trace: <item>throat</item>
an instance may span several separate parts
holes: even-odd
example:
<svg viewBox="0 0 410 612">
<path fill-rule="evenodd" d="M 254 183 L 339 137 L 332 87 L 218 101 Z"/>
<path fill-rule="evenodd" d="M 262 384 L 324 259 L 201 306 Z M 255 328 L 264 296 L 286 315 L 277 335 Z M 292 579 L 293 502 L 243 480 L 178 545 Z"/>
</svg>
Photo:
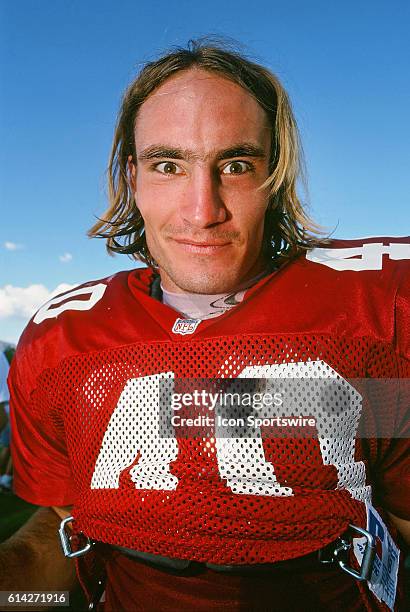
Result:
<svg viewBox="0 0 410 612">
<path fill-rule="evenodd" d="M 181 293 L 176 293 L 167 291 L 161 286 L 163 303 L 183 314 L 186 318 L 199 319 L 203 320 L 218 317 L 239 304 L 245 299 L 246 291 L 266 275 L 270 271 L 265 271 L 240 286 L 235 292 L 207 295 L 209 294 Z"/>
</svg>

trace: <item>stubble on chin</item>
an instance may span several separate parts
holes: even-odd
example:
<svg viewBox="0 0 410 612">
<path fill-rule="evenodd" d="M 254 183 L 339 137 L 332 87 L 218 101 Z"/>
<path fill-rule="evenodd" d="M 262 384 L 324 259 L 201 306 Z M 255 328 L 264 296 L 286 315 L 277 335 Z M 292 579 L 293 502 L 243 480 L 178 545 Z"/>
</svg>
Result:
<svg viewBox="0 0 410 612">
<path fill-rule="evenodd" d="M 228 267 L 223 270 L 213 270 L 204 268 L 189 272 L 181 270 L 177 270 L 172 267 L 163 267 L 159 266 L 159 270 L 163 286 L 173 292 L 181 292 L 212 295 L 234 292 L 244 279 L 244 275 Z"/>
</svg>

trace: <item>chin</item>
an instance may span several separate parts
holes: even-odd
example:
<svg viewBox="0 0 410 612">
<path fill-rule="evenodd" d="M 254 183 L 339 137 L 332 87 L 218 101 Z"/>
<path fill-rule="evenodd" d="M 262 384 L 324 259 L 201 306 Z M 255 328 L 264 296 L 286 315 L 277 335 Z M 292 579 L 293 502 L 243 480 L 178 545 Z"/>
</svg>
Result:
<svg viewBox="0 0 410 612">
<path fill-rule="evenodd" d="M 227 274 L 227 270 L 223 273 L 211 270 L 206 272 L 203 270 L 190 273 L 177 273 L 169 274 L 170 279 L 182 290 L 189 293 L 210 294 L 210 295 L 234 291 L 241 281 L 233 273 Z"/>
</svg>

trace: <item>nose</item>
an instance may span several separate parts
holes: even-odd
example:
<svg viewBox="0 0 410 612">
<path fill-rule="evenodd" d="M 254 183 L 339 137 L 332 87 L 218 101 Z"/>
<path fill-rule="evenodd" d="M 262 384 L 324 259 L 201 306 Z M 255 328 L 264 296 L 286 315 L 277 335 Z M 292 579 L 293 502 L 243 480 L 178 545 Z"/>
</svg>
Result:
<svg viewBox="0 0 410 612">
<path fill-rule="evenodd" d="M 209 168 L 198 168 L 191 175 L 182 203 L 180 212 L 184 221 L 197 228 L 206 228 L 224 222 L 227 217 L 227 211 L 221 195 L 220 182 L 219 176 Z"/>
</svg>

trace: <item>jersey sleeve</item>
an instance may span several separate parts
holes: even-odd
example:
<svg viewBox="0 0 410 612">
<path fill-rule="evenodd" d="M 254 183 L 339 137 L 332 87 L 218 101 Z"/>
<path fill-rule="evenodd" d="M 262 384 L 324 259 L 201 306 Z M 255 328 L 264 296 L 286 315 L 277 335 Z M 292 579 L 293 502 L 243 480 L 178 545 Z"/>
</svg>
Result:
<svg viewBox="0 0 410 612">
<path fill-rule="evenodd" d="M 398 289 L 395 302 L 395 336 L 397 352 L 409 363 L 410 361 L 410 265 L 409 265 L 404 276 L 403 280 Z M 410 374 L 408 370 L 406 376 L 409 378 Z"/>
<path fill-rule="evenodd" d="M 9 393 L 7 385 L 7 378 L 9 367 L 7 359 L 4 353 L 0 352 L 0 401 L 1 403 L 9 401 Z"/>
<path fill-rule="evenodd" d="M 50 417 L 52 394 L 38 391 L 36 380 L 33 376 L 33 369 L 37 369 L 37 364 L 30 365 L 30 357 L 18 350 L 12 362 L 9 378 L 10 396 L 10 416 L 12 432 L 11 446 L 14 472 L 14 489 L 16 494 L 31 503 L 44 506 L 73 504 L 74 498 L 73 480 L 67 453 L 63 428 L 58 429 L 55 422 Z"/>
<path fill-rule="evenodd" d="M 395 315 L 395 338 L 398 376 L 400 380 L 399 386 L 400 390 L 398 400 L 397 418 L 394 438 L 390 440 L 382 457 L 377 469 L 376 478 L 378 485 L 378 496 L 383 507 L 404 520 L 410 520 L 410 277 L 410 273 L 404 276 L 404 282 L 399 288 L 396 296 Z"/>
<path fill-rule="evenodd" d="M 395 437 L 388 441 L 382 440 L 382 445 L 385 449 L 376 470 L 377 493 L 381 504 L 385 509 L 405 520 L 410 520 L 410 362 L 406 364 L 408 376 L 400 381 L 399 408 L 397 412 L 397 421 L 395 431 Z"/>
</svg>

